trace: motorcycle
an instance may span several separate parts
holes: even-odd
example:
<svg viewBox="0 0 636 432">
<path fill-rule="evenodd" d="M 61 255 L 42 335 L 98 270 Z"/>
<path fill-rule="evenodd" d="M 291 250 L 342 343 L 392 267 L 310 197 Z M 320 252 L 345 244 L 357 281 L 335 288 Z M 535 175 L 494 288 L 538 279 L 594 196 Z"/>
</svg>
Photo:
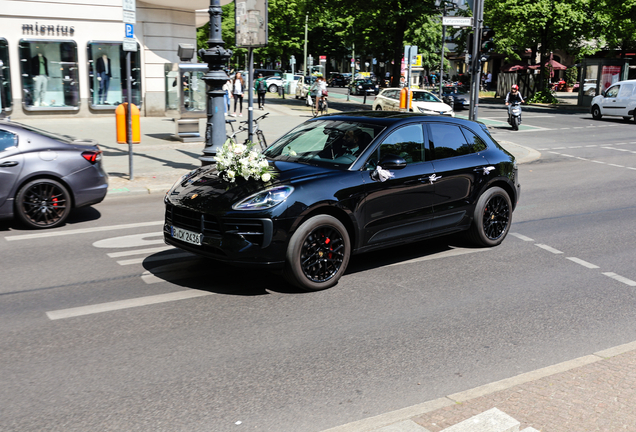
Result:
<svg viewBox="0 0 636 432">
<path fill-rule="evenodd" d="M 508 122 L 512 127 L 513 130 L 518 130 L 521 122 L 521 106 L 520 102 L 512 102 L 508 107 Z"/>
</svg>

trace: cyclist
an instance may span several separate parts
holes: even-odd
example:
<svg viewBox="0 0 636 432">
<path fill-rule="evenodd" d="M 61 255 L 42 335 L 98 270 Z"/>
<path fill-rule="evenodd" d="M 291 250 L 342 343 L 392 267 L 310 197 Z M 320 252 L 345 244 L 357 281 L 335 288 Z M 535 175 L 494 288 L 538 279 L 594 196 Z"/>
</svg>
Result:
<svg viewBox="0 0 636 432">
<path fill-rule="evenodd" d="M 327 87 L 325 79 L 321 76 L 319 76 L 314 83 L 311 88 L 311 93 L 315 100 L 315 113 L 319 112 L 319 106 L 320 108 L 319 102 L 324 102 L 324 98 L 327 91 Z"/>
</svg>

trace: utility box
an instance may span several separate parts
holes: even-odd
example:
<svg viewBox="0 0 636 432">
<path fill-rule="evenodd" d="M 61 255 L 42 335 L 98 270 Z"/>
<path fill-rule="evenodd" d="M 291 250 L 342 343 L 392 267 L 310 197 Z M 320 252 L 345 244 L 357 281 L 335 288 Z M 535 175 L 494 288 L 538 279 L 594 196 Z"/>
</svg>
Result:
<svg viewBox="0 0 636 432">
<path fill-rule="evenodd" d="M 207 106 L 206 83 L 202 78 L 208 72 L 208 65 L 199 63 L 166 63 L 165 68 L 165 87 L 166 101 L 165 108 L 166 116 L 171 117 L 175 123 L 175 133 L 174 138 L 184 142 L 202 142 L 203 139 L 199 131 L 199 119 L 207 116 Z"/>
<path fill-rule="evenodd" d="M 121 144 L 127 143 L 127 136 L 126 111 L 128 104 L 123 102 L 122 104 L 118 105 L 115 111 L 116 119 L 116 128 L 117 142 Z M 141 142 L 140 123 L 140 112 L 137 106 L 133 104 L 130 104 L 131 108 L 131 143 L 136 144 Z"/>
</svg>

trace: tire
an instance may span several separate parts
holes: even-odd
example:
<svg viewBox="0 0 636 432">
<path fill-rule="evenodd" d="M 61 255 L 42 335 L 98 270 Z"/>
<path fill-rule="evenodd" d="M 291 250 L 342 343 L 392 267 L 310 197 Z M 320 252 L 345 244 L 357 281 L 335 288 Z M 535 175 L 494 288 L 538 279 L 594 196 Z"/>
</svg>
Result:
<svg viewBox="0 0 636 432">
<path fill-rule="evenodd" d="M 624 121 L 625 121 L 629 122 L 632 118 L 633 117 L 627 116 L 623 116 Z"/>
<path fill-rule="evenodd" d="M 258 130 L 256 133 L 258 143 L 259 143 L 262 152 L 263 151 L 267 149 L 267 144 L 265 139 L 264 134 L 261 130 Z"/>
<path fill-rule="evenodd" d="M 598 120 L 600 120 L 602 117 L 601 111 L 599 106 L 598 105 L 594 105 L 592 108 L 592 115 L 593 119 Z"/>
<path fill-rule="evenodd" d="M 515 132 L 516 131 L 519 129 L 519 125 L 520 121 L 519 117 L 513 117 L 512 120 L 512 128 Z"/>
<path fill-rule="evenodd" d="M 315 117 L 317 116 L 317 112 L 315 100 L 313 104 L 312 102 L 311 108 L 312 116 Z"/>
<path fill-rule="evenodd" d="M 379 105 L 374 109 L 377 111 L 382 111 L 382 107 Z"/>
<path fill-rule="evenodd" d="M 71 210 L 71 198 L 69 193 L 65 186 L 55 180 L 49 179 L 36 179 L 26 184 L 21 188 L 16 196 L 15 205 L 15 212 L 19 221 L 29 228 L 34 229 L 38 229 L 53 228 L 59 226 L 65 222 Z"/>
<path fill-rule="evenodd" d="M 274 84 L 272 84 L 268 87 L 268 91 L 271 93 L 277 93 L 278 91 L 278 86 Z"/>
<path fill-rule="evenodd" d="M 473 222 L 468 232 L 468 238 L 474 243 L 480 246 L 491 247 L 499 245 L 504 239 L 509 231 L 512 219 L 512 205 L 511 200 L 507 193 L 500 187 L 492 187 L 484 192 L 479 198 L 475 208 Z"/>
<path fill-rule="evenodd" d="M 328 215 L 317 215 L 303 222 L 293 235 L 287 248 L 285 269 L 283 274 L 286 280 L 293 285 L 306 291 L 316 291 L 329 288 L 337 284 L 347 267 L 351 252 L 350 240 L 346 228 L 338 219 Z"/>
<path fill-rule="evenodd" d="M 323 103 L 322 110 L 322 114 L 324 115 L 328 114 L 328 102 L 325 98 L 325 101 Z"/>
</svg>

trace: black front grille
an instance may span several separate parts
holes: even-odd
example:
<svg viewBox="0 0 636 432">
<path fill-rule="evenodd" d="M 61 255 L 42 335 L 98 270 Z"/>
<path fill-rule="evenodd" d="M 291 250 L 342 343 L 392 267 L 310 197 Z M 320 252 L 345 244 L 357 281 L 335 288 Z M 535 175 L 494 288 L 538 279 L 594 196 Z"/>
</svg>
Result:
<svg viewBox="0 0 636 432">
<path fill-rule="evenodd" d="M 220 234 L 219 224 L 213 216 L 200 213 L 196 211 L 185 208 L 168 205 L 166 207 L 166 223 L 185 229 L 197 232 L 201 232 L 205 235 L 216 235 Z"/>
<path fill-rule="evenodd" d="M 273 229 L 273 225 L 271 219 L 229 218 L 223 218 L 221 224 L 214 216 L 202 213 L 189 209 L 168 204 L 166 206 L 166 224 L 174 226 L 195 232 L 201 232 L 205 236 L 218 236 L 222 234 L 238 236 L 253 244 L 258 245 L 263 248 L 268 246 L 271 241 Z"/>
</svg>

